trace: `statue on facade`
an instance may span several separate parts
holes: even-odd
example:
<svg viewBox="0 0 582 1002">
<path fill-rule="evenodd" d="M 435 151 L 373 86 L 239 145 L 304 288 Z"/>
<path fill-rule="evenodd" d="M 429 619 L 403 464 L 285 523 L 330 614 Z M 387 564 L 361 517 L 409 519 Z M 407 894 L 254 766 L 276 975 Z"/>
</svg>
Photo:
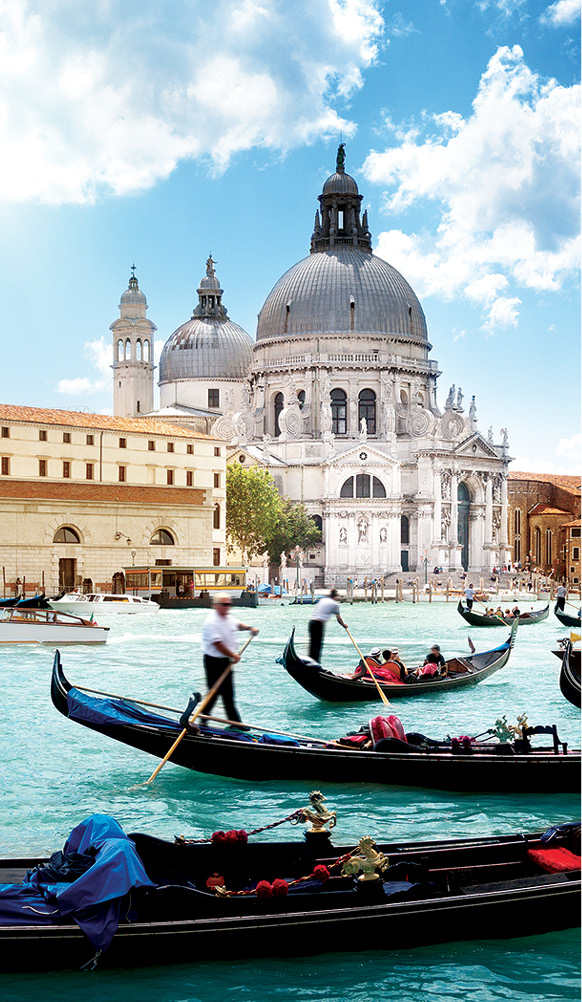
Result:
<svg viewBox="0 0 582 1002">
<path fill-rule="evenodd" d="M 475 395 L 472 395 L 471 402 L 469 410 L 469 416 L 472 423 L 476 423 L 477 418 L 476 403 L 476 399 Z"/>
<path fill-rule="evenodd" d="M 336 171 L 339 173 L 345 173 L 345 145 L 342 141 L 338 147 L 336 161 Z"/>
<path fill-rule="evenodd" d="M 454 408 L 455 394 L 456 388 L 454 383 L 450 388 L 446 401 L 445 408 L 448 410 Z"/>
<path fill-rule="evenodd" d="M 280 555 L 280 566 L 281 576 L 285 570 L 287 566 L 287 562 L 286 553 L 283 551 Z"/>
<path fill-rule="evenodd" d="M 351 437 L 355 437 L 356 431 L 358 427 L 358 422 L 357 418 L 358 414 L 358 404 L 356 399 L 352 398 L 349 403 L 349 432 Z"/>
<path fill-rule="evenodd" d="M 488 440 L 489 444 L 493 445 L 494 443 L 493 431 L 493 427 L 489 425 L 488 434 Z"/>
<path fill-rule="evenodd" d="M 328 399 L 322 399 L 320 405 L 320 428 L 323 436 L 331 434 L 332 428 L 332 417 L 331 406 Z"/>
<path fill-rule="evenodd" d="M 206 273 L 207 277 L 215 278 L 215 271 L 214 267 L 215 263 L 213 259 L 211 253 L 206 262 Z"/>
<path fill-rule="evenodd" d="M 457 396 L 455 408 L 458 411 L 463 411 L 463 393 L 460 386 L 457 392 Z"/>
<path fill-rule="evenodd" d="M 441 516 L 441 540 L 448 541 L 449 535 L 449 530 L 451 519 L 451 515 L 449 507 L 442 509 Z"/>
<path fill-rule="evenodd" d="M 365 417 L 361 417 L 360 426 L 359 439 L 362 443 L 367 441 L 367 422 Z"/>
<path fill-rule="evenodd" d="M 364 516 L 360 516 L 357 526 L 358 530 L 358 544 L 368 544 L 368 521 Z"/>
<path fill-rule="evenodd" d="M 505 427 L 501 429 L 501 444 L 503 449 L 506 450 L 509 445 L 508 435 L 508 431 Z"/>
<path fill-rule="evenodd" d="M 348 540 L 347 535 L 347 529 L 342 526 L 339 530 L 339 543 L 343 545 L 347 544 Z"/>
<path fill-rule="evenodd" d="M 386 544 L 388 540 L 388 536 L 386 527 L 382 527 L 380 530 L 379 537 L 380 544 Z"/>
</svg>

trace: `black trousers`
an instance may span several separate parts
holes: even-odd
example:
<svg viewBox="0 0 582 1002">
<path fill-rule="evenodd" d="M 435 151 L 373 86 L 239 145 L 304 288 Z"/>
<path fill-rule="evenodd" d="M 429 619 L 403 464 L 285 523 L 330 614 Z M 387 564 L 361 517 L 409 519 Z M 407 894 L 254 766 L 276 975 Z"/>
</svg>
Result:
<svg viewBox="0 0 582 1002">
<path fill-rule="evenodd" d="M 319 620 L 310 620 L 308 625 L 309 637 L 309 657 L 319 663 L 320 661 L 321 650 L 323 645 L 324 627 L 323 621 Z"/>
<path fill-rule="evenodd" d="M 556 598 L 556 609 L 563 612 L 565 608 L 565 596 L 561 596 Z"/>
<path fill-rule="evenodd" d="M 210 714 L 219 697 L 222 699 L 227 719 L 240 723 L 241 718 L 234 701 L 233 674 L 231 670 L 212 699 L 206 704 L 205 713 Z M 224 657 L 217 658 L 204 654 L 204 666 L 207 683 L 209 689 L 214 685 L 230 663 L 228 658 Z"/>
<path fill-rule="evenodd" d="M 471 610 L 473 606 L 473 599 L 466 598 L 466 604 L 468 609 Z"/>
</svg>

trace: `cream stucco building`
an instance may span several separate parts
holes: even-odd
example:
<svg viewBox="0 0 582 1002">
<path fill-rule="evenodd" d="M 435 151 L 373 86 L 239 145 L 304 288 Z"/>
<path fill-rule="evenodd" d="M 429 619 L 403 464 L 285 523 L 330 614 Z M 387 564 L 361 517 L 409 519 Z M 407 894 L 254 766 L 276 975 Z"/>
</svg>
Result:
<svg viewBox="0 0 582 1002">
<path fill-rule="evenodd" d="M 0 590 L 12 594 L 25 580 L 27 591 L 44 587 L 49 594 L 63 588 L 83 587 L 98 590 L 123 589 L 123 568 L 133 564 L 218 565 L 225 561 L 225 444 L 199 432 L 152 419 L 141 420 L 38 408 L 0 405 L 0 563 L 3 579 Z"/>
</svg>

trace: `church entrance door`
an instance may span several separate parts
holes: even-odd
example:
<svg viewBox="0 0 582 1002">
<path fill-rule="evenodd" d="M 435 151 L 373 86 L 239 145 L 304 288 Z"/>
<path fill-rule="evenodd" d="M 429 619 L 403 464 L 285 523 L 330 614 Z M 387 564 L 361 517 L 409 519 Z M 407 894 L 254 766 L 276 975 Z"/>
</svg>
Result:
<svg viewBox="0 0 582 1002">
<path fill-rule="evenodd" d="M 76 560 L 73 558 L 59 558 L 59 590 L 69 592 L 74 590 L 76 579 Z"/>
<path fill-rule="evenodd" d="M 409 550 L 401 550 L 401 566 L 404 573 L 409 571 Z"/>
<path fill-rule="evenodd" d="M 465 572 L 469 567 L 469 520 L 470 498 L 469 492 L 465 484 L 461 483 L 458 487 L 458 543 L 462 546 L 461 555 L 461 564 Z"/>
</svg>

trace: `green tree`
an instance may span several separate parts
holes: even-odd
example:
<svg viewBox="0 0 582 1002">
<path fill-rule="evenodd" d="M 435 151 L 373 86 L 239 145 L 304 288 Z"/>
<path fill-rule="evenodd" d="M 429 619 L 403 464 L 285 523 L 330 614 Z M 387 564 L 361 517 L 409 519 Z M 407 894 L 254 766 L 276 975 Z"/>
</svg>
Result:
<svg viewBox="0 0 582 1002">
<path fill-rule="evenodd" d="M 273 536 L 281 511 L 281 499 L 270 474 L 266 469 L 259 467 L 244 468 L 235 463 L 227 465 L 226 482 L 226 531 L 229 548 L 239 547 L 245 559 L 249 559 L 262 553 L 267 549 L 269 539 Z"/>
<path fill-rule="evenodd" d="M 290 553 L 297 544 L 303 550 L 315 545 L 321 541 L 321 532 L 305 508 L 303 504 L 299 503 L 294 504 L 287 500 L 282 500 L 280 510 L 273 532 L 267 539 L 267 546 L 270 558 L 272 562 L 278 563 L 282 552 Z"/>
</svg>

